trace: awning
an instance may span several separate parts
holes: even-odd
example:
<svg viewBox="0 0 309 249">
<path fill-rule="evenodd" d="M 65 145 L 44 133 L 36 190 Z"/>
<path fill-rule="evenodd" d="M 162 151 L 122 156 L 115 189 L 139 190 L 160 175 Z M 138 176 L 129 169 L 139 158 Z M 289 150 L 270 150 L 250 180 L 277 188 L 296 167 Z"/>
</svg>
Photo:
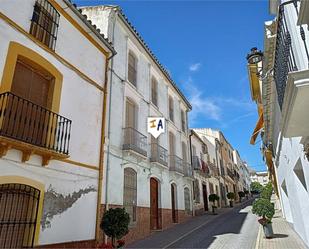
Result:
<svg viewBox="0 0 309 249">
<path fill-rule="evenodd" d="M 260 131 L 263 129 L 264 125 L 263 114 L 261 114 L 259 118 L 253 133 L 250 140 L 250 144 L 254 145 L 257 137 Z"/>
<path fill-rule="evenodd" d="M 271 150 L 267 149 L 264 151 L 264 154 L 266 159 L 266 163 L 268 167 L 269 170 L 272 171 L 273 165 L 272 157 L 272 153 Z"/>
</svg>

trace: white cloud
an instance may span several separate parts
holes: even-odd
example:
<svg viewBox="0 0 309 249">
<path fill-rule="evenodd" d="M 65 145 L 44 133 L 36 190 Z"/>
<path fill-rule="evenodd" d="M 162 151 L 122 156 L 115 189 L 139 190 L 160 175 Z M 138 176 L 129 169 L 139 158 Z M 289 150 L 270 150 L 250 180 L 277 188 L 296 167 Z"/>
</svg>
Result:
<svg viewBox="0 0 309 249">
<path fill-rule="evenodd" d="M 200 63 L 193 63 L 195 64 L 191 64 L 189 68 L 189 69 L 191 72 L 195 72 L 199 70 L 202 64 Z"/>
</svg>

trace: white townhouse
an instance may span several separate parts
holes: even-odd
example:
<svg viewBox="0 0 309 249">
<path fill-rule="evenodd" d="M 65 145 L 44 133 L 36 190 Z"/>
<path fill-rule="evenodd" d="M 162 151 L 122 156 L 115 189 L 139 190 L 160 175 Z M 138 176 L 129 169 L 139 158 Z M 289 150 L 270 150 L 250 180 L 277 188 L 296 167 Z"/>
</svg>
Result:
<svg viewBox="0 0 309 249">
<path fill-rule="evenodd" d="M 219 173 L 219 169 L 217 163 L 215 147 L 206 137 L 200 137 L 193 129 L 190 134 L 191 152 L 191 160 L 194 171 L 194 183 L 193 187 L 194 211 L 196 215 L 200 215 L 207 211 L 211 211 L 212 202 L 211 204 L 208 199 L 210 194 L 216 194 L 220 197 Z M 220 201 L 216 205 L 220 205 Z"/>
<path fill-rule="evenodd" d="M 243 187 L 243 191 L 248 190 L 246 191 L 250 191 L 250 183 L 251 185 L 250 175 L 247 163 L 243 161 L 242 162 L 242 163 L 240 167 L 240 173 L 239 171 L 241 183 Z"/>
<path fill-rule="evenodd" d="M 125 207 L 131 218 L 130 232 L 125 238 L 127 243 L 148 236 L 152 231 L 164 229 L 192 215 L 192 170 L 190 162 L 188 125 L 187 114 L 192 107 L 166 71 L 135 29 L 122 12 L 120 8 L 115 6 L 94 6 L 92 7 L 83 7 L 82 11 L 112 42 L 117 52 L 116 56 L 112 59 L 108 74 L 110 81 L 108 115 L 108 132 L 105 162 L 107 166 L 104 172 L 103 210 L 115 207 Z M 147 117 L 164 117 L 166 121 L 166 131 L 156 139 L 147 132 Z"/>
<path fill-rule="evenodd" d="M 308 0 L 284 1 L 271 1 L 269 3 L 269 12 L 275 16 L 274 20 L 265 22 L 264 35 L 264 50 L 262 55 L 253 50 L 248 56 L 248 60 L 251 88 L 254 93 L 261 92 L 263 111 L 261 121 L 257 126 L 262 132 L 262 146 L 265 158 L 274 184 L 277 188 L 284 216 L 308 246 L 309 242 L 309 197 L 308 192 L 309 170 L 309 128 L 308 124 L 309 120 L 308 110 L 309 106 L 309 28 L 309 4 Z M 257 66 L 259 61 L 263 66 Z"/>
<path fill-rule="evenodd" d="M 87 21 L 71 2 L 64 0 L 2 0 L 0 6 L 0 185 L 0 248 L 17 248 L 38 246 L 43 247 L 91 247 L 96 237 L 96 227 L 99 223 L 99 214 L 101 187 L 100 176 L 103 172 L 104 134 L 104 105 L 107 80 L 106 76 L 108 60 L 115 53 L 110 43 L 102 36 L 98 30 Z"/>
<path fill-rule="evenodd" d="M 215 158 L 219 172 L 219 186 L 220 192 L 219 190 L 220 196 L 219 194 L 220 200 L 220 206 L 223 207 L 227 205 L 228 201 L 226 194 L 228 193 L 228 188 L 226 180 L 227 171 L 223 153 L 225 148 L 224 145 L 226 145 L 224 136 L 223 135 L 221 131 L 216 130 L 209 128 L 197 128 L 199 129 L 194 129 L 194 130 L 200 137 L 205 138 L 214 146 L 215 146 Z"/>
<path fill-rule="evenodd" d="M 242 162 L 241 158 L 238 151 L 234 149 L 233 152 L 233 156 L 232 156 L 234 163 L 234 171 L 235 179 L 236 191 L 237 199 L 239 199 L 238 191 L 243 191 L 244 189 L 242 180 L 240 176 L 240 173 Z"/>
</svg>

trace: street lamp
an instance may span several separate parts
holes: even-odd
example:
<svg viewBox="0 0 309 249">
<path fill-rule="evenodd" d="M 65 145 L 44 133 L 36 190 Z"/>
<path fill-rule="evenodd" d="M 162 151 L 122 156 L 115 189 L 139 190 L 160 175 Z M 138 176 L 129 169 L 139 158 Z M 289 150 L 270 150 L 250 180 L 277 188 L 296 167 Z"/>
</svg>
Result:
<svg viewBox="0 0 309 249">
<path fill-rule="evenodd" d="M 256 64 L 260 62 L 261 60 L 262 62 L 263 57 L 263 53 L 255 47 L 253 47 L 250 52 L 247 56 L 246 58 L 249 64 Z"/>
</svg>

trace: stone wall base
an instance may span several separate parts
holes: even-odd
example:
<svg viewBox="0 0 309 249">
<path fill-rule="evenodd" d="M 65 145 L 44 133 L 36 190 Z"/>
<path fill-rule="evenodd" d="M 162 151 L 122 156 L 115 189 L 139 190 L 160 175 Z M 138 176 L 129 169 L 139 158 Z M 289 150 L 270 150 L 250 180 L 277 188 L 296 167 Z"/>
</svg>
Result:
<svg viewBox="0 0 309 249">
<path fill-rule="evenodd" d="M 55 244 L 41 245 L 34 248 L 43 248 L 41 249 L 51 248 L 55 249 L 60 248 L 60 249 L 65 248 L 94 248 L 96 243 L 95 244 L 95 240 L 86 240 L 82 241 L 76 241 L 72 242 L 58 243 Z"/>
<path fill-rule="evenodd" d="M 137 216 L 136 223 L 132 224 L 129 228 L 130 230 L 128 234 L 124 238 L 126 245 L 138 240 L 142 239 L 150 235 L 155 231 L 151 230 L 150 221 L 150 207 L 136 207 Z M 160 209 L 159 212 L 160 216 L 159 221 L 159 225 L 162 230 L 169 228 L 177 223 L 173 223 L 172 218 L 172 209 Z M 192 214 L 188 214 L 183 210 L 177 210 L 178 222 L 181 223 L 188 219 L 192 217 Z M 101 215 L 102 217 L 105 209 L 105 205 L 101 205 Z M 123 207 L 118 205 L 109 205 L 109 208 Z M 101 232 L 100 237 L 100 241 L 103 241 L 103 232 Z"/>
</svg>

